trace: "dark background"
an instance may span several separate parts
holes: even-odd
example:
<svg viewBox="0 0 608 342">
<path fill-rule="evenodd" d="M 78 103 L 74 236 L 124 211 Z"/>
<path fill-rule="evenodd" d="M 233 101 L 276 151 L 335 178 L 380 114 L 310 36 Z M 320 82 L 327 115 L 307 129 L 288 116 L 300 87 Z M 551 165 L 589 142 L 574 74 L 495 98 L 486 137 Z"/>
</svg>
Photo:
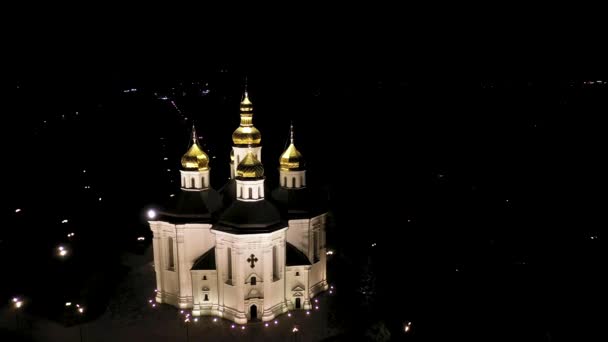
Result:
<svg viewBox="0 0 608 342">
<path fill-rule="evenodd" d="M 112 25 L 83 16 L 74 21 L 58 21 L 47 31 L 42 20 L 28 30 L 25 23 L 11 27 L 3 81 L 7 84 L 2 118 L 3 200 L 0 251 L 9 277 L 0 290 L 3 301 L 18 293 L 32 298 L 31 312 L 56 317 L 54 309 L 69 297 L 113 296 L 110 289 L 125 272 L 119 257 L 123 251 L 141 252 L 147 244 L 134 243 L 136 236 L 150 237 L 143 214 L 147 208 L 162 204 L 175 189 L 180 156 L 186 151 L 192 118 L 212 159 L 212 183 L 217 190 L 227 178 L 231 134 L 238 124 L 238 106 L 246 74 L 255 111 L 254 124 L 262 131 L 267 181 L 275 184 L 278 157 L 286 144 L 290 119 L 295 121 L 297 146 L 309 162 L 309 183 L 328 188 L 333 216 L 328 245 L 337 252 L 330 263 L 329 277 L 340 289 L 333 322 L 354 336 L 380 321 L 398 339 L 428 340 L 464 338 L 479 340 L 593 340 L 600 335 L 606 254 L 605 219 L 599 214 L 603 203 L 605 127 L 602 119 L 608 111 L 608 80 L 594 20 L 590 18 L 584 26 L 565 22 L 536 29 L 524 26 L 481 23 L 439 29 L 432 20 L 416 26 L 403 17 L 359 21 L 357 27 L 315 25 L 280 35 L 280 26 L 262 25 L 262 32 L 233 28 L 147 26 L 127 17 Z M 65 262 L 51 256 L 59 242 L 73 247 L 74 257 Z M 406 320 L 414 322 L 414 335 L 400 334 Z M 97 298 L 93 311 L 103 312 L 107 298 Z M 33 279 L 51 279 L 44 289 L 31 285 Z M 65 234 L 74 231 L 78 239 L 69 242 Z"/>
</svg>

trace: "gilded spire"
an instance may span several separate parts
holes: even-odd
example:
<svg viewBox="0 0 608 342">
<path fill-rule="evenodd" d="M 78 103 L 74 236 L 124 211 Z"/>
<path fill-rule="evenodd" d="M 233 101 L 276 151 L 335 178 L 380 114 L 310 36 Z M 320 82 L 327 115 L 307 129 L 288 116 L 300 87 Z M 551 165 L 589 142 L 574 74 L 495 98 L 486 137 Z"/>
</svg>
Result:
<svg viewBox="0 0 608 342">
<path fill-rule="evenodd" d="M 294 132 L 293 121 L 290 126 L 290 144 L 286 150 L 281 154 L 279 162 L 281 172 L 282 171 L 296 171 L 303 170 L 305 166 L 305 162 L 303 157 L 300 153 L 295 146 L 294 141 Z"/>
<path fill-rule="evenodd" d="M 232 136 L 234 145 L 259 146 L 261 142 L 261 133 L 253 125 L 252 119 L 253 117 L 253 106 L 248 96 L 247 88 L 246 87 L 240 105 L 240 125 L 234 132 Z"/>
<path fill-rule="evenodd" d="M 182 168 L 187 171 L 202 171 L 209 170 L 209 158 L 208 156 L 199 145 L 195 128 L 193 123 L 192 130 L 192 143 L 190 147 L 186 153 L 182 156 L 181 160 Z"/>
</svg>

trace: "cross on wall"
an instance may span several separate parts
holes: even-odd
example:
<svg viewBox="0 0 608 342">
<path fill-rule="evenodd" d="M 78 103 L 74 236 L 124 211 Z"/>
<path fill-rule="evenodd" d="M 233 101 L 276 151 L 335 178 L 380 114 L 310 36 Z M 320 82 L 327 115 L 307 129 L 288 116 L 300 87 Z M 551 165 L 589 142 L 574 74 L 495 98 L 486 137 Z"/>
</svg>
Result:
<svg viewBox="0 0 608 342">
<path fill-rule="evenodd" d="M 252 255 L 247 259 L 247 263 L 248 262 L 252 263 L 250 264 L 251 268 L 254 268 L 255 265 L 256 264 L 254 263 L 258 261 L 258 257 L 257 259 L 254 254 L 250 254 Z"/>
</svg>

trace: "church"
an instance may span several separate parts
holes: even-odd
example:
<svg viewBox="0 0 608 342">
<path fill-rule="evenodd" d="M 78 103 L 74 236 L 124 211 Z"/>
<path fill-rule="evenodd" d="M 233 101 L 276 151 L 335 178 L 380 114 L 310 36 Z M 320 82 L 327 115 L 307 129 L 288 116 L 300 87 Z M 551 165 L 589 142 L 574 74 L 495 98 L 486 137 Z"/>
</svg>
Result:
<svg viewBox="0 0 608 342">
<path fill-rule="evenodd" d="M 211 167 L 209 157 L 201 147 L 193 126 L 191 144 L 181 159 L 180 181 L 181 189 L 165 206 L 149 213 L 149 223 L 153 236 L 154 265 L 156 276 L 156 302 L 169 304 L 182 309 L 191 309 L 193 316 L 208 315 L 222 317 L 240 324 L 258 320 L 268 321 L 291 310 L 306 310 L 312 308 L 311 299 L 327 289 L 325 235 L 328 211 L 321 195 L 307 185 L 305 161 L 295 145 L 293 124 L 290 128 L 290 140 L 287 149 L 277 158 L 280 176 L 275 190 L 269 189 L 262 164 L 262 135 L 253 124 L 253 107 L 246 90 L 240 105 L 240 125 L 232 135 L 232 149 L 230 153 L 230 179 L 218 192 L 210 186 Z"/>
</svg>

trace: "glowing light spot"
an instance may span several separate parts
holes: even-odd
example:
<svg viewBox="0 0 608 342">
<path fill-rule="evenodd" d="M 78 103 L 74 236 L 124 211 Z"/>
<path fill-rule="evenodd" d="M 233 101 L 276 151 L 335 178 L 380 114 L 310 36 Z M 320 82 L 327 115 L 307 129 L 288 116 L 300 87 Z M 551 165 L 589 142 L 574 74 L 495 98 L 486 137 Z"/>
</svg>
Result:
<svg viewBox="0 0 608 342">
<path fill-rule="evenodd" d="M 71 306 L 73 304 L 70 302 L 66 302 L 65 305 L 67 307 Z"/>
<path fill-rule="evenodd" d="M 21 212 L 21 209 L 17 208 L 16 210 L 15 208 L 15 213 L 17 213 Z"/>
<path fill-rule="evenodd" d="M 148 210 L 147 214 L 148 218 L 153 219 L 156 217 L 156 212 L 154 210 L 150 209 L 151 210 Z"/>
</svg>

